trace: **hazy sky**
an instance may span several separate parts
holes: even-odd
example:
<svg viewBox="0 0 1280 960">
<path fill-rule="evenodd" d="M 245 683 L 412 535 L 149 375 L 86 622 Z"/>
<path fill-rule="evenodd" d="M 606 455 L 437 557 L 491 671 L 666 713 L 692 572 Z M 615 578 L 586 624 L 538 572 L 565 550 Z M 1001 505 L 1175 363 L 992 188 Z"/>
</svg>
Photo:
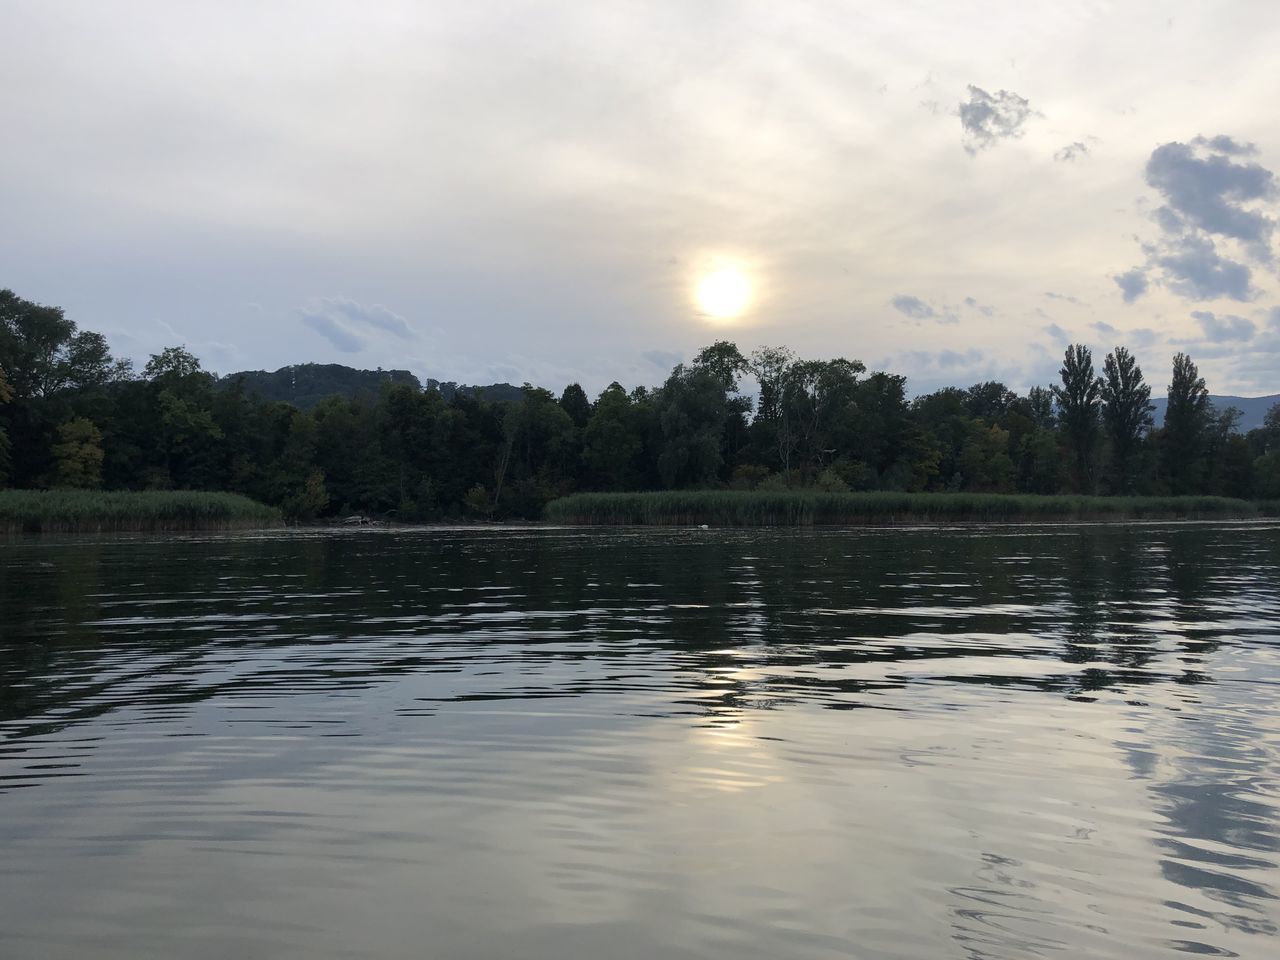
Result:
<svg viewBox="0 0 1280 960">
<path fill-rule="evenodd" d="M 1250 2 L 635 2 L 299 3 L 1 0 L 0 287 L 55 305 L 135 359 L 182 341 L 218 372 L 310 361 L 407 368 L 424 377 L 486 382 L 654 384 L 705 343 L 727 336 L 744 348 L 782 343 L 809 357 L 845 356 L 910 376 L 912 392 L 995 377 L 1020 388 L 1054 378 L 1066 341 L 1132 347 L 1161 395 L 1174 351 L 1190 351 L 1216 393 L 1280 393 L 1280 186 L 1280 2 Z M 725 263 L 738 267 L 753 286 L 748 312 L 731 322 L 702 317 L 692 294 L 701 276 Z"/>
</svg>

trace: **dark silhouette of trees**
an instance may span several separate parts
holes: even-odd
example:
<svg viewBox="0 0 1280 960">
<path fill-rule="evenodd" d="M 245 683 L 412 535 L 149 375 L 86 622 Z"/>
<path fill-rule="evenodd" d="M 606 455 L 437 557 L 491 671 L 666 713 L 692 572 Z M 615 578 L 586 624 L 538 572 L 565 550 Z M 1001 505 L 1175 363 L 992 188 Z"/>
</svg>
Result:
<svg viewBox="0 0 1280 960">
<path fill-rule="evenodd" d="M 1102 418 L 1111 447 L 1112 460 L 1113 488 L 1116 492 L 1129 493 L 1134 490 L 1133 461 L 1139 445 L 1152 424 L 1150 396 L 1150 387 L 1144 381 L 1142 371 L 1133 355 L 1124 347 L 1117 347 L 1104 360 L 1104 375 L 1100 382 L 1100 393 L 1102 404 Z"/>
<path fill-rule="evenodd" d="M 1066 350 L 1060 374 L 1062 385 L 1052 387 L 1060 409 L 1059 420 L 1070 452 L 1074 486 L 1077 491 L 1092 492 L 1095 482 L 1094 469 L 1099 420 L 1100 384 L 1095 376 L 1090 349 L 1082 344 L 1071 344 Z"/>
<path fill-rule="evenodd" d="M 845 358 L 807 359 L 779 346 L 757 349 L 748 360 L 731 341 L 717 341 L 654 388 L 611 385 L 592 403 L 577 383 L 556 395 L 532 385 L 467 388 L 382 371 L 356 371 L 334 365 L 298 365 L 254 383 L 251 375 L 216 378 L 184 347 L 170 347 L 152 357 L 139 377 L 111 356 L 99 334 L 80 330 L 56 308 L 33 304 L 5 290 L 0 293 L 0 485 L 213 489 L 243 493 L 304 519 L 360 512 L 417 521 L 457 518 L 537 518 L 549 499 L 577 490 L 808 486 L 826 490 L 1011 491 L 1042 493 L 1097 489 L 1098 463 L 1107 462 L 1106 492 L 1201 493 L 1280 499 L 1280 405 L 1271 411 L 1262 427 L 1241 436 L 1236 411 L 1213 409 L 1194 363 L 1182 354 L 1174 362 L 1166 425 L 1151 428 L 1149 387 L 1130 351 L 1117 346 L 1096 377 L 1088 348 L 1076 344 L 1065 352 L 1061 386 L 1017 393 L 998 381 L 942 389 L 908 400 L 906 379 Z M 263 385 L 298 402 L 272 399 Z"/>
<path fill-rule="evenodd" d="M 1164 469 L 1172 492 L 1178 494 L 1194 492 L 1205 471 L 1205 464 L 1202 458 L 1209 424 L 1209 404 L 1207 387 L 1196 366 L 1188 355 L 1180 352 L 1174 356 L 1163 434 Z"/>
</svg>

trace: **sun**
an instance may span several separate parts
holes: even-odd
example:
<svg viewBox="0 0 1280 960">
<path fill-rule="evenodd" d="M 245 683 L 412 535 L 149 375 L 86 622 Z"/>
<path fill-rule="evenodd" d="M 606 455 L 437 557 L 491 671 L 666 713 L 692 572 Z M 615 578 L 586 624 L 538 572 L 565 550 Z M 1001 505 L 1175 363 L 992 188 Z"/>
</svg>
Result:
<svg viewBox="0 0 1280 960">
<path fill-rule="evenodd" d="M 728 319 L 738 316 L 746 307 L 750 298 L 750 286 L 745 276 L 737 268 L 725 267 L 706 275 L 699 283 L 697 289 L 697 302 L 702 311 L 713 318 Z"/>
</svg>

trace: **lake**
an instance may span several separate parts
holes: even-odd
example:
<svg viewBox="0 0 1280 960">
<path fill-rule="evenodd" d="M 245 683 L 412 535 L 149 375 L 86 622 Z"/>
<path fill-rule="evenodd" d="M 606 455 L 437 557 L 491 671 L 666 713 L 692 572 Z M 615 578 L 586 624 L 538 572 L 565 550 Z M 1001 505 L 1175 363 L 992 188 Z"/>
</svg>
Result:
<svg viewBox="0 0 1280 960">
<path fill-rule="evenodd" d="M 1260 523 L 830 530 L 423 529 L 174 537 L 26 539 L 0 544 L 0 952 L 8 960 L 79 958 L 780 958 L 1168 957 L 1178 952 L 1256 958 L 1280 957 L 1280 526 Z"/>
</svg>

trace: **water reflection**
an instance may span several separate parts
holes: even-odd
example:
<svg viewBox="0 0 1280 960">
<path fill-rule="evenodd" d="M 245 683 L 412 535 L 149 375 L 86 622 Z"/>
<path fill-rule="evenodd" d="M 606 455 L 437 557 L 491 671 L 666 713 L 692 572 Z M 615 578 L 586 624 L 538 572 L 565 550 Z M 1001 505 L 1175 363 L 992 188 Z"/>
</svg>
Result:
<svg viewBox="0 0 1280 960">
<path fill-rule="evenodd" d="M 1261 957 L 1276 948 L 1280 529 L 1271 526 L 1151 526 L 831 531 L 419 531 L 251 537 L 9 542 L 0 553 L 0 853 L 15 868 L 0 880 L 0 922 L 20 956 L 222 956 L 228 943 L 277 956 L 416 956 L 429 929 L 436 956 L 891 956 L 895 957 L 1164 956 L 1175 950 Z"/>
</svg>

